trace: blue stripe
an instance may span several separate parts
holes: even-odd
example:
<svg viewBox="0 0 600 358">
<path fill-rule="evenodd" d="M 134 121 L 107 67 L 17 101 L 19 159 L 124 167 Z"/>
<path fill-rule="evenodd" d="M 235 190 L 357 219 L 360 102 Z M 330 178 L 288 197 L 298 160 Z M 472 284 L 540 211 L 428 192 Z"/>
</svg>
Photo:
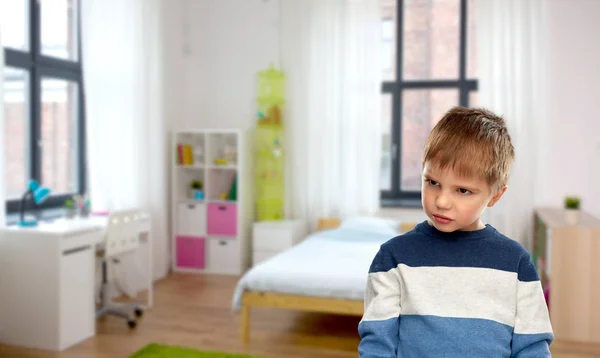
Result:
<svg viewBox="0 0 600 358">
<path fill-rule="evenodd" d="M 358 326 L 358 331 L 361 338 L 358 349 L 359 357 L 364 358 L 384 358 L 395 357 L 398 343 L 398 318 L 391 318 L 391 319 L 379 321 L 361 321 Z"/>
<path fill-rule="evenodd" d="M 519 356 L 540 358 L 551 357 L 549 347 L 553 340 L 553 335 L 550 333 L 545 333 L 543 334 L 514 334 L 512 345 L 513 355 L 510 357 L 519 357 Z"/>
<path fill-rule="evenodd" d="M 392 239 L 383 244 L 380 251 L 372 263 L 369 272 L 388 271 L 402 263 L 412 267 L 426 266 L 465 267 L 486 268 L 518 273 L 520 281 L 534 281 L 538 279 L 535 269 L 530 262 L 529 254 L 521 244 L 502 235 L 489 225 L 484 229 L 462 235 L 458 233 L 447 234 L 438 231 L 423 222 L 410 232 Z M 529 265 L 522 265 L 521 260 L 529 261 Z M 518 272 L 521 267 L 522 272 Z"/>
<path fill-rule="evenodd" d="M 493 321 L 482 319 L 456 318 L 408 315 L 400 317 L 399 346 L 398 357 L 447 357 L 468 358 L 495 357 L 493 358 L 510 357 L 511 353 L 510 345 L 513 331 L 512 327 Z"/>
<path fill-rule="evenodd" d="M 490 320 L 466 318 L 456 318 L 420 315 L 402 315 L 400 319 L 396 318 L 380 321 L 360 321 L 358 328 L 361 339 L 358 349 L 360 358 L 423 357 L 475 358 L 488 357 L 503 358 L 524 356 L 540 358 L 551 357 L 549 347 L 552 342 L 553 337 L 551 333 L 541 334 L 513 334 L 513 328 L 509 326 Z"/>
</svg>

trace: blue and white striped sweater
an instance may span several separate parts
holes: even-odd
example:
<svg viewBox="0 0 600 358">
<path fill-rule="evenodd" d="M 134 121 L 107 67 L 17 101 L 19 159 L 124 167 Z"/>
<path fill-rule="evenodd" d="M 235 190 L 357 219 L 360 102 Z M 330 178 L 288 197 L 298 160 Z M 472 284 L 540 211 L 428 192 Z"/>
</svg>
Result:
<svg viewBox="0 0 600 358">
<path fill-rule="evenodd" d="M 550 357 L 549 346 L 554 337 L 539 278 L 528 252 L 518 243 L 504 236 L 488 224 L 484 229 L 468 232 L 444 233 L 423 221 L 410 232 L 390 240 L 381 246 L 371 265 L 365 295 L 365 312 L 358 328 L 361 339 L 358 350 L 361 358 L 424 357 L 519 357 Z"/>
</svg>

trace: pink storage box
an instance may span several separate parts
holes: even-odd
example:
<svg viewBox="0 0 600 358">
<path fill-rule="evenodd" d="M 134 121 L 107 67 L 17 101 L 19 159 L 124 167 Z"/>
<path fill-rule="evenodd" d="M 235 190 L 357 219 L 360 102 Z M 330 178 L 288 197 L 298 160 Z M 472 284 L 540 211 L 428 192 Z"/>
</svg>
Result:
<svg viewBox="0 0 600 358">
<path fill-rule="evenodd" d="M 208 222 L 207 229 L 207 235 L 224 236 L 237 236 L 237 204 L 233 203 L 209 203 L 207 213 Z"/>
<path fill-rule="evenodd" d="M 176 262 L 178 267 L 186 268 L 203 269 L 205 268 L 205 238 L 201 237 L 181 236 L 176 236 Z"/>
</svg>

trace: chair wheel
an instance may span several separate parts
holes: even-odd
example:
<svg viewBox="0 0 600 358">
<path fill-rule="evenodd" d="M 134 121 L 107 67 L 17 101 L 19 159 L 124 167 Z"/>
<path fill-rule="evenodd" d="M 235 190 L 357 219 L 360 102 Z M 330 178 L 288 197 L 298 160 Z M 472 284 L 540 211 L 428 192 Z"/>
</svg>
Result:
<svg viewBox="0 0 600 358">
<path fill-rule="evenodd" d="M 135 308 L 134 312 L 136 317 L 140 318 L 143 314 L 143 310 L 140 308 Z"/>
<path fill-rule="evenodd" d="M 134 329 L 136 327 L 137 323 L 135 320 L 128 320 L 128 323 L 127 321 L 129 328 Z"/>
</svg>

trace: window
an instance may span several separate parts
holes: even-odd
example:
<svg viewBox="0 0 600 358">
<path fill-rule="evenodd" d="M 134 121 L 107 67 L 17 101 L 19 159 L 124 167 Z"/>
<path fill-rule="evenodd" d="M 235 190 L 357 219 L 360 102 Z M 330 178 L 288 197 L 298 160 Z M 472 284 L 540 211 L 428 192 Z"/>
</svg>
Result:
<svg viewBox="0 0 600 358">
<path fill-rule="evenodd" d="M 475 105 L 477 85 L 474 10 L 475 0 L 381 0 L 383 54 L 382 113 L 382 150 L 380 185 L 382 204 L 393 206 L 420 201 L 421 173 L 421 162 L 424 143 L 431 129 L 448 109 L 456 105 L 471 106 Z"/>
<path fill-rule="evenodd" d="M 29 179 L 35 179 L 52 190 L 52 195 L 41 208 L 60 207 L 68 197 L 85 191 L 85 159 L 82 71 L 79 41 L 79 0 L 5 0 L 0 20 L 3 25 L 3 42 L 5 54 L 4 81 L 5 146 L 7 213 L 19 212 L 20 199 L 25 190 Z"/>
</svg>

